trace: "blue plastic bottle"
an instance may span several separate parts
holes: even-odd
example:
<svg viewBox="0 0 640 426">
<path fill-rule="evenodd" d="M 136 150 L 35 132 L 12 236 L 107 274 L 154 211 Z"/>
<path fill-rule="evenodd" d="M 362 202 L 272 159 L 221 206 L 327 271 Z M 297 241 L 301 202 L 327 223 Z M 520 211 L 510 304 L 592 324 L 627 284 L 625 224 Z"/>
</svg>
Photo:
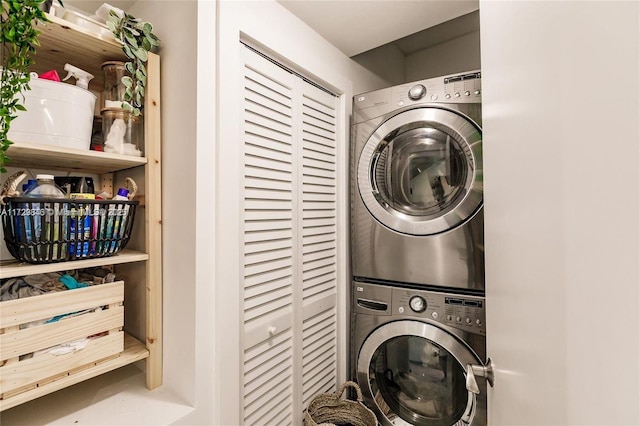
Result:
<svg viewBox="0 0 640 426">
<path fill-rule="evenodd" d="M 24 242 L 28 243 L 32 241 L 31 225 L 31 221 L 25 218 L 21 215 L 16 215 L 15 219 L 16 239 L 19 242 Z M 29 189 L 37 184 L 37 181 L 34 179 L 29 179 L 28 182 L 22 185 L 22 194 L 26 193 Z M 28 207 L 28 204 L 21 204 L 20 207 L 23 213 Z M 24 222 L 24 231 L 25 229 L 24 239 L 22 232 L 23 224 Z"/>
</svg>

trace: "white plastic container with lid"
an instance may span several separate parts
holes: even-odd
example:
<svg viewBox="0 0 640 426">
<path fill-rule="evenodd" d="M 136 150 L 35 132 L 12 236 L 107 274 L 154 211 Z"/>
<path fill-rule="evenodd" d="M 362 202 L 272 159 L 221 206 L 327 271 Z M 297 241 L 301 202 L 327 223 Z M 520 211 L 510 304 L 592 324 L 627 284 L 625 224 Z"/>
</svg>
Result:
<svg viewBox="0 0 640 426">
<path fill-rule="evenodd" d="M 29 84 L 31 89 L 24 92 L 25 100 L 24 105 L 28 111 L 20 111 L 12 122 L 8 135 L 8 139 L 18 144 L 23 143 L 29 143 L 51 145 L 83 150 L 88 150 L 90 146 L 96 97 L 93 93 L 86 89 L 89 81 L 93 76 L 78 69 L 72 76 L 77 78 L 77 85 L 40 79 L 33 72 Z"/>
</svg>

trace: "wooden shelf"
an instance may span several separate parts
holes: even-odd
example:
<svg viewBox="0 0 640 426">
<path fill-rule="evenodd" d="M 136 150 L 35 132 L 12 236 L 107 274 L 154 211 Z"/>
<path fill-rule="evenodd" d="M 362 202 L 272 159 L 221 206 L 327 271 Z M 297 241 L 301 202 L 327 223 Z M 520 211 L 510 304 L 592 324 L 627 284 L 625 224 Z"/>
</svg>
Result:
<svg viewBox="0 0 640 426">
<path fill-rule="evenodd" d="M 40 43 L 35 56 L 35 63 L 31 70 L 40 73 L 53 69 L 61 73 L 65 63 L 69 63 L 95 75 L 90 85 L 100 91 L 104 85 L 104 80 L 101 66 L 103 62 L 112 60 L 127 61 L 122 49 L 122 45 L 112 37 L 103 37 L 82 27 L 52 15 L 48 14 L 48 18 L 51 22 L 36 27 L 41 33 L 38 39 Z M 61 79 L 65 75 L 60 75 Z"/>
<path fill-rule="evenodd" d="M 94 362 L 89 361 L 80 368 L 67 371 L 53 379 L 39 383 L 33 388 L 0 401 L 0 411 L 13 407 L 138 361 L 145 359 L 146 387 L 151 390 L 162 385 L 163 362 L 162 357 L 162 233 L 160 70 L 160 57 L 150 52 L 147 64 L 147 87 L 145 100 L 144 128 L 146 157 L 136 157 L 85 150 L 79 150 L 32 143 L 16 143 L 8 149 L 11 167 L 97 174 L 105 174 L 136 168 L 132 173 L 145 176 L 141 186 L 145 204 L 143 225 L 135 236 L 135 247 L 144 251 L 124 250 L 115 256 L 38 265 L 34 265 L 11 260 L 0 262 L 0 279 L 42 273 L 106 265 L 132 264 L 127 289 L 134 294 L 129 301 L 124 301 L 127 317 L 133 319 L 125 326 L 133 335 L 145 337 L 143 343 L 125 334 L 124 352 L 116 354 L 120 347 L 107 358 Z M 72 64 L 94 75 L 89 88 L 98 92 L 103 90 L 104 80 L 101 64 L 106 61 L 126 61 L 121 44 L 117 41 L 51 15 L 47 15 L 50 22 L 38 26 L 40 44 L 34 57 L 35 63 L 30 70 L 39 73 L 54 69 L 63 77 L 65 63 Z M 116 181 L 123 176 L 105 176 L 108 182 Z"/>
<path fill-rule="evenodd" d="M 11 160 L 8 165 L 12 167 L 30 167 L 57 170 L 87 172 L 101 174 L 126 169 L 143 165 L 147 163 L 147 159 L 143 157 L 138 157 L 88 150 L 81 150 L 48 145 L 24 143 L 20 142 L 11 145 L 8 151 L 8 155 Z"/>
<path fill-rule="evenodd" d="M 43 384 L 30 391 L 25 392 L 5 400 L 0 400 L 0 411 L 2 411 L 72 385 L 86 380 L 146 358 L 149 356 L 149 351 L 146 349 L 144 344 L 133 337 L 125 333 L 124 340 L 124 351 L 115 357 L 93 363 L 88 368 L 69 373 L 68 375 L 54 381 Z"/>
<path fill-rule="evenodd" d="M 20 263 L 16 260 L 12 260 L 0 263 L 0 279 L 22 276 L 40 273 L 57 272 L 57 271 L 119 264 L 136 262 L 148 260 L 150 256 L 146 253 L 130 250 L 125 250 L 114 256 L 54 263 L 44 264 L 36 264 Z"/>
</svg>

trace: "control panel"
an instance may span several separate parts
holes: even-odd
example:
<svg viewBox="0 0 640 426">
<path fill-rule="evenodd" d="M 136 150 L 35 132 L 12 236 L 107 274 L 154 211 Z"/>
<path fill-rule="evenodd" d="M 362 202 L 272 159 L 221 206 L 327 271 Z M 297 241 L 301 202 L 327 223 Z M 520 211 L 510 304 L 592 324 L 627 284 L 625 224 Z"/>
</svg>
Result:
<svg viewBox="0 0 640 426">
<path fill-rule="evenodd" d="M 360 94 L 354 96 L 353 101 L 354 124 L 363 122 L 386 114 L 401 108 L 411 107 L 412 105 L 433 103 L 480 104 L 482 95 L 481 74 L 479 70 L 422 80 Z"/>
<path fill-rule="evenodd" d="M 483 297 L 475 296 L 397 288 L 392 291 L 391 315 L 421 317 L 472 333 L 486 335 L 485 316 L 485 301 Z"/>
<path fill-rule="evenodd" d="M 481 85 L 481 72 L 471 72 L 458 75 L 454 75 L 438 78 L 430 79 L 412 83 L 406 85 L 398 86 L 392 102 L 398 107 L 408 106 L 416 102 L 467 103 L 480 103 L 482 90 Z"/>
<path fill-rule="evenodd" d="M 353 282 L 353 303 L 352 308 L 355 313 L 377 316 L 383 316 L 401 318 L 423 318 L 433 322 L 437 322 L 472 334 L 486 335 L 485 316 L 485 298 L 480 296 L 462 295 L 445 292 L 420 290 L 359 282 Z"/>
</svg>

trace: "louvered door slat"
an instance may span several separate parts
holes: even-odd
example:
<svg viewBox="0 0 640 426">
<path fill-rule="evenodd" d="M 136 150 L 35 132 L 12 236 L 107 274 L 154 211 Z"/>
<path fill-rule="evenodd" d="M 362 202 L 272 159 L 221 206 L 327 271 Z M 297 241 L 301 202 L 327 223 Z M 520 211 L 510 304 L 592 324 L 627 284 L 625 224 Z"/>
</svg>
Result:
<svg viewBox="0 0 640 426">
<path fill-rule="evenodd" d="M 335 147 L 324 144 L 319 143 L 312 141 L 304 140 L 303 142 L 305 149 L 316 152 L 321 153 L 332 156 L 335 155 Z"/>
<path fill-rule="evenodd" d="M 250 139 L 261 138 L 266 141 L 270 141 L 286 145 L 291 145 L 291 134 L 287 133 L 283 133 L 270 128 L 264 127 L 250 121 L 245 121 L 244 125 L 245 129 L 245 139 L 252 140 Z"/>
<path fill-rule="evenodd" d="M 335 138 L 328 137 L 324 137 L 311 132 L 307 132 L 303 134 L 303 141 L 308 142 L 314 143 L 320 145 L 324 145 L 333 148 L 337 147 L 336 146 Z"/>
<path fill-rule="evenodd" d="M 303 246 L 303 254 L 311 253 L 315 253 L 317 252 L 336 248 L 336 245 L 334 241 L 325 241 L 327 242 L 312 243 L 308 243 Z"/>
<path fill-rule="evenodd" d="M 311 236 L 305 236 L 305 242 L 304 246 L 320 243 L 327 242 L 335 242 L 335 234 L 329 233 L 325 233 L 327 234 L 323 234 Z"/>
<path fill-rule="evenodd" d="M 245 242 L 245 256 L 252 254 L 266 252 L 283 248 L 292 248 L 292 241 L 289 239 L 280 239 L 278 240 L 269 240 L 262 242 L 257 242 L 249 243 Z"/>
<path fill-rule="evenodd" d="M 311 128 L 321 129 L 330 134 L 333 135 L 335 131 L 335 127 L 332 121 L 326 121 L 312 115 L 310 115 L 316 112 L 307 110 L 303 114 L 303 122 L 307 125 L 311 126 Z"/>
<path fill-rule="evenodd" d="M 285 191 L 292 192 L 292 186 L 291 182 L 284 182 L 279 180 L 269 179 L 264 179 L 257 178 L 249 175 L 245 177 L 245 188 L 256 189 L 265 189 L 277 191 Z"/>
<path fill-rule="evenodd" d="M 291 153 L 285 150 L 279 149 L 287 145 L 275 143 L 265 143 L 263 140 L 263 145 L 257 145 L 245 142 L 245 154 L 255 157 L 268 159 L 284 163 L 291 164 Z"/>
<path fill-rule="evenodd" d="M 263 86 L 259 85 L 255 82 L 250 80 L 246 82 L 245 98 L 249 103 L 262 105 L 264 107 L 286 116 L 287 115 L 291 116 L 291 109 L 287 104 L 291 101 L 287 98 L 283 98 L 277 95 L 268 96 L 264 91 Z"/>
<path fill-rule="evenodd" d="M 303 97 L 302 101 L 305 107 L 316 110 L 320 115 L 331 118 L 332 118 L 335 123 L 336 111 L 336 98 L 328 93 L 318 90 L 312 87 L 308 87 Z"/>
<path fill-rule="evenodd" d="M 285 277 L 281 278 L 256 285 L 249 287 L 245 286 L 245 300 L 249 300 L 249 299 L 271 291 L 276 291 L 283 287 L 290 287 L 292 284 L 292 280 L 290 276 Z"/>
<path fill-rule="evenodd" d="M 291 116 L 291 110 L 276 102 L 264 96 L 256 96 L 256 93 L 248 89 L 245 92 L 245 111 L 274 121 L 290 129 L 293 125 L 293 119 Z"/>
</svg>

